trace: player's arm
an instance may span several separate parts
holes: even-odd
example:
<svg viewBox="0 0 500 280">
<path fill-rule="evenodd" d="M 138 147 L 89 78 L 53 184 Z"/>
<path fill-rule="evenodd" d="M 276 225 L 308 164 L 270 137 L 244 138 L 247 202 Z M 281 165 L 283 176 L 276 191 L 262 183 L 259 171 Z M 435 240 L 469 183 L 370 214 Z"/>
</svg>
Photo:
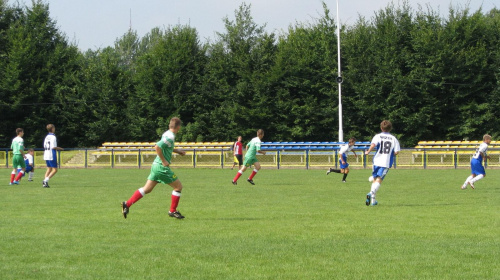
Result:
<svg viewBox="0 0 500 280">
<path fill-rule="evenodd" d="M 179 155 L 183 156 L 187 153 L 186 152 L 180 149 L 174 149 L 173 152 L 179 154 Z"/>
<path fill-rule="evenodd" d="M 264 155 L 267 153 L 265 151 L 260 150 L 258 151 L 257 152 Z"/>
<path fill-rule="evenodd" d="M 162 150 L 158 145 L 155 145 L 154 150 L 155 148 L 156 153 L 161 160 L 162 161 L 162 165 L 166 167 L 170 166 L 169 165 L 168 161 L 167 161 L 163 155 Z"/>
<path fill-rule="evenodd" d="M 352 150 L 352 152 L 355 156 L 357 159 L 358 156 L 354 150 Z"/>
<path fill-rule="evenodd" d="M 61 147 L 53 147 L 52 149 L 55 150 L 62 151 L 65 149 Z"/>
<path fill-rule="evenodd" d="M 483 161 L 486 161 L 486 159 L 491 159 L 489 155 L 488 157 L 484 152 L 480 152 L 481 156 L 483 159 Z"/>
<path fill-rule="evenodd" d="M 368 150 L 366 152 L 365 150 L 365 155 L 368 155 L 375 147 L 376 146 L 375 143 L 371 143 L 371 144 Z"/>
</svg>

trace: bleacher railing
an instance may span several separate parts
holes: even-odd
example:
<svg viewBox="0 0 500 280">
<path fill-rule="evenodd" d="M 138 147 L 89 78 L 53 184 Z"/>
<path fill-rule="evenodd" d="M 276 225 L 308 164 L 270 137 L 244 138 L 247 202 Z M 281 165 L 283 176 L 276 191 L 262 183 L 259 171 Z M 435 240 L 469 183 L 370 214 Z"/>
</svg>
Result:
<svg viewBox="0 0 500 280">
<path fill-rule="evenodd" d="M 156 157 L 154 149 L 132 149 L 128 150 L 118 149 L 67 149 L 58 152 L 59 168 L 149 168 Z M 263 167 L 272 168 L 302 168 L 306 169 L 315 168 L 338 167 L 338 149 L 288 149 L 284 150 L 265 147 L 266 155 L 256 155 Z M 395 168 L 464 168 L 470 166 L 470 161 L 476 149 L 469 148 L 441 149 L 402 149 L 395 161 Z M 176 154 L 172 155 L 172 166 L 190 168 L 227 168 L 233 165 L 233 152 L 226 149 L 194 149 L 186 151 L 186 156 L 181 156 Z M 364 155 L 365 148 L 353 150 L 358 154 L 357 158 L 350 152 L 348 156 L 348 161 L 351 168 L 371 168 L 374 152 L 368 155 Z M 488 149 L 488 155 L 492 158 L 484 164 L 488 167 L 500 167 L 500 149 Z M 0 167 L 9 168 L 12 163 L 12 152 L 8 149 L 0 149 Z M 42 149 L 35 149 L 34 162 L 36 167 L 45 167 Z"/>
</svg>

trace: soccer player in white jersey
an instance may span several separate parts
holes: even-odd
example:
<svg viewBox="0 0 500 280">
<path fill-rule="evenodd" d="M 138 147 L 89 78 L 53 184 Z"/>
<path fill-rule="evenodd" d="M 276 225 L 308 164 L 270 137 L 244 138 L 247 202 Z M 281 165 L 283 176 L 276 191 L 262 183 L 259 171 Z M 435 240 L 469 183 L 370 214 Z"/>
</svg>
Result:
<svg viewBox="0 0 500 280">
<path fill-rule="evenodd" d="M 349 163 L 348 165 L 347 160 L 348 152 L 350 151 L 357 157 L 357 155 L 355 151 L 353 151 L 354 146 L 357 140 L 353 137 L 349 139 L 348 144 L 342 145 L 339 151 L 339 159 L 340 169 L 337 169 L 331 168 L 326 172 L 326 176 L 332 172 L 345 174 L 343 176 L 342 182 L 346 182 L 346 179 L 349 172 Z"/>
<path fill-rule="evenodd" d="M 482 162 L 491 158 L 487 154 L 487 148 L 490 143 L 492 138 L 490 135 L 487 134 L 483 136 L 483 141 L 477 149 L 471 160 L 471 174 L 466 180 L 460 189 L 466 189 L 468 184 L 472 187 L 470 188 L 475 189 L 474 183 L 480 180 L 486 176 L 484 167 Z"/>
<path fill-rule="evenodd" d="M 48 124 L 46 128 L 47 128 L 48 134 L 45 138 L 43 146 L 44 146 L 44 160 L 46 161 L 47 169 L 45 174 L 45 178 L 42 183 L 43 188 L 48 188 L 50 187 L 48 183 L 50 178 L 51 178 L 56 174 L 58 170 L 57 157 L 57 151 L 64 149 L 57 146 L 57 139 L 55 135 L 55 126 L 52 124 Z"/>
<path fill-rule="evenodd" d="M 391 168 L 395 157 L 400 151 L 400 146 L 397 138 L 389 133 L 392 129 L 392 123 L 387 120 L 381 121 L 380 127 L 382 132 L 374 136 L 371 142 L 370 148 L 365 153 L 367 156 L 372 150 L 377 149 L 373 158 L 373 164 L 372 173 L 373 181 L 371 186 L 371 190 L 366 197 L 366 206 L 377 205 L 376 194 L 380 187 L 383 180 L 388 172 L 389 168 Z"/>
</svg>

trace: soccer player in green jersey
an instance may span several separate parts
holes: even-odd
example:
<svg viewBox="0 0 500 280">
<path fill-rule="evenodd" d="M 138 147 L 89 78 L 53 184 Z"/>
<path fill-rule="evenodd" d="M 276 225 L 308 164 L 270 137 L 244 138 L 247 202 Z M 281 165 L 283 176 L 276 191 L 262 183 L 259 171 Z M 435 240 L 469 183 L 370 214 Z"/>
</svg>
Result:
<svg viewBox="0 0 500 280">
<path fill-rule="evenodd" d="M 259 153 L 264 155 L 267 153 L 261 150 L 261 140 L 264 136 L 264 130 L 260 129 L 257 132 L 257 137 L 253 138 L 246 146 L 247 153 L 245 155 L 244 159 L 243 166 L 238 172 L 232 181 L 233 185 L 237 185 L 237 181 L 246 169 L 252 165 L 255 167 L 249 178 L 247 180 L 250 184 L 255 185 L 253 181 L 254 177 L 261 168 L 260 164 L 255 154 Z"/>
<path fill-rule="evenodd" d="M 17 136 L 12 141 L 11 148 L 13 151 L 13 170 L 11 176 L 10 185 L 16 184 L 18 185 L 25 172 L 26 169 L 24 149 L 24 141 L 22 137 L 24 136 L 24 130 L 21 128 L 17 128 L 16 131 Z M 16 171 L 21 168 L 21 171 L 16 175 Z"/>
<path fill-rule="evenodd" d="M 169 184 L 173 189 L 171 200 L 171 206 L 168 215 L 175 218 L 180 219 L 184 218 L 177 209 L 183 187 L 182 184 L 174 173 L 170 168 L 172 152 L 185 156 L 185 152 L 179 149 L 174 149 L 175 135 L 181 129 L 181 120 L 175 117 L 170 120 L 169 129 L 162 135 L 161 140 L 156 143 L 155 148 L 157 156 L 152 165 L 150 174 L 145 185 L 134 193 L 128 201 L 122 202 L 122 213 L 125 219 L 126 218 L 130 207 L 139 200 L 146 194 L 150 193 L 158 183 Z"/>
</svg>

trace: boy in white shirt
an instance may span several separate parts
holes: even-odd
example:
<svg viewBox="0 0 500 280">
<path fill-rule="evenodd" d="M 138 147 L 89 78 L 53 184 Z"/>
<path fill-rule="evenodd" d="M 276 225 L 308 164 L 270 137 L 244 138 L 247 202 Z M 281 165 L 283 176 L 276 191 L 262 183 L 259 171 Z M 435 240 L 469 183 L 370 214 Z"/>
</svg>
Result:
<svg viewBox="0 0 500 280">
<path fill-rule="evenodd" d="M 470 188 L 475 189 L 474 183 L 479 180 L 480 180 L 486 176 L 484 167 L 482 163 L 491 157 L 487 156 L 487 151 L 488 145 L 491 143 L 492 137 L 486 133 L 483 137 L 483 141 L 477 149 L 471 160 L 471 174 L 466 180 L 460 189 L 466 189 L 468 184 L 472 187 Z"/>
<path fill-rule="evenodd" d="M 376 148 L 376 152 L 373 158 L 372 178 L 371 176 L 369 181 L 372 181 L 371 190 L 366 197 L 366 206 L 377 205 L 376 194 L 381 185 L 382 182 L 394 161 L 394 157 L 400 152 L 400 146 L 397 138 L 389 133 L 392 129 L 392 122 L 385 120 L 381 122 L 380 127 L 382 132 L 374 136 L 371 142 L 371 147 L 364 153 L 367 155 Z"/>
</svg>

